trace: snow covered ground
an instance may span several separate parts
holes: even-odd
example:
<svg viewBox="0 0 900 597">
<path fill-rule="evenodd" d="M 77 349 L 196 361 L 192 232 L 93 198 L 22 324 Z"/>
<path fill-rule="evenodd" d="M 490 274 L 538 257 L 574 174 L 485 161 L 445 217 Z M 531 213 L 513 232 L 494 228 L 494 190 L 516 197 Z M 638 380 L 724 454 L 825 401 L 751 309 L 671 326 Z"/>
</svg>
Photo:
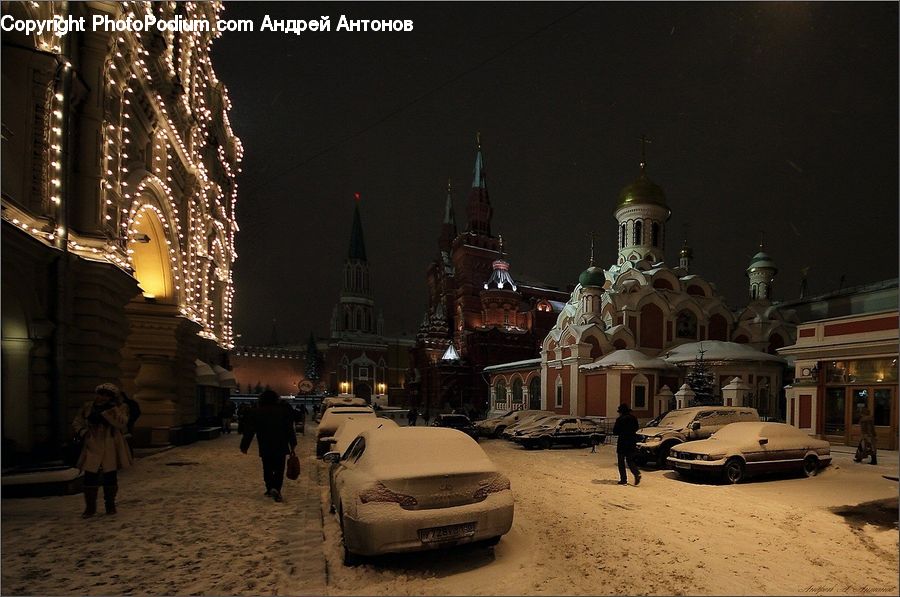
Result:
<svg viewBox="0 0 900 597">
<path fill-rule="evenodd" d="M 267 594 L 399 595 L 534 594 L 898 594 L 898 533 L 896 523 L 897 483 L 881 477 L 897 474 L 897 453 L 880 456 L 883 465 L 854 464 L 848 454 L 838 454 L 834 465 L 815 478 L 760 479 L 735 486 L 683 482 L 672 471 L 646 471 L 640 487 L 616 485 L 614 448 L 526 451 L 500 439 L 481 442 L 491 457 L 510 478 L 517 502 L 513 528 L 494 550 L 472 547 L 379 558 L 356 568 L 343 567 L 339 527 L 327 508 L 327 472 L 324 464 L 313 459 L 315 425 L 309 425 L 301 444 L 303 470 L 300 481 L 285 481 L 285 503 L 279 505 L 264 497 L 258 457 L 240 454 L 236 435 L 180 447 L 139 460 L 136 466 L 121 474 L 120 514 L 81 521 L 82 496 L 2 500 L 2 594 L 262 595 Z M 842 516 L 831 509 L 871 502 Z"/>
</svg>

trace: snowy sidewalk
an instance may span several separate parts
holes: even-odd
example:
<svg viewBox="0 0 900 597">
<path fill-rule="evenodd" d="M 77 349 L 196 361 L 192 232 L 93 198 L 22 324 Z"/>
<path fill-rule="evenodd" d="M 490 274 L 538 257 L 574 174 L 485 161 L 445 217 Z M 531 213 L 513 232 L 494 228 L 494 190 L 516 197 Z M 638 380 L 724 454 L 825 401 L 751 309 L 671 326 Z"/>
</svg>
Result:
<svg viewBox="0 0 900 597">
<path fill-rule="evenodd" d="M 323 553 L 322 514 L 312 436 L 308 427 L 306 436 L 300 436 L 301 476 L 297 481 L 284 481 L 285 503 L 277 504 L 265 496 L 255 442 L 247 456 L 240 453 L 238 434 L 179 447 L 138 460 L 135 466 L 120 473 L 119 514 L 81 520 L 82 495 L 2 500 L 2 594 L 165 595 L 208 594 L 214 595 L 267 594 L 320 595 L 326 592 L 326 567 Z"/>
</svg>

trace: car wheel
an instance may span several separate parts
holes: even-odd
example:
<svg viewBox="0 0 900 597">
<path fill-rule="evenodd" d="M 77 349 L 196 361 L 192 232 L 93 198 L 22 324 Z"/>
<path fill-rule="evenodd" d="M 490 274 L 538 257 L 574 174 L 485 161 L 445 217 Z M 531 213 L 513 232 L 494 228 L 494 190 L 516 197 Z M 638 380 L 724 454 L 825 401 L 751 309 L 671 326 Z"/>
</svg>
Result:
<svg viewBox="0 0 900 597">
<path fill-rule="evenodd" d="M 724 469 L 724 477 L 727 482 L 731 484 L 736 484 L 743 480 L 744 476 L 744 464 L 739 458 L 732 458 L 726 462 Z"/>
<path fill-rule="evenodd" d="M 814 456 L 807 456 L 803 462 L 803 471 L 806 477 L 810 477 L 815 476 L 818 472 L 819 464 L 818 459 Z"/>
<path fill-rule="evenodd" d="M 546 436 L 545 436 L 540 439 L 540 445 L 541 449 L 546 449 L 548 450 L 552 448 L 553 443 L 551 438 Z"/>
<path fill-rule="evenodd" d="M 502 434 L 506 427 L 505 426 L 501 426 L 494 430 L 493 437 L 497 439 L 502 438 Z"/>
<path fill-rule="evenodd" d="M 497 535 L 499 536 L 492 537 L 486 540 L 484 540 L 483 544 L 489 547 L 491 547 L 495 546 L 499 543 L 501 539 L 501 535 Z"/>
<path fill-rule="evenodd" d="M 645 454 L 639 451 L 634 457 L 634 462 L 639 466 L 645 466 L 647 463 L 647 458 Z"/>
</svg>

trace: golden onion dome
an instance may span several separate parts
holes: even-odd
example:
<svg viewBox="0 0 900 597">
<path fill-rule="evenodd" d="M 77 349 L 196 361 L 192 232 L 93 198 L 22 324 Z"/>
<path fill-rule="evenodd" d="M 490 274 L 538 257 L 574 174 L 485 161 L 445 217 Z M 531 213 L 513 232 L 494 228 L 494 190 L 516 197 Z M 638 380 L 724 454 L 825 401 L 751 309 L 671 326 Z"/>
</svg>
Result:
<svg viewBox="0 0 900 597">
<path fill-rule="evenodd" d="M 618 208 L 624 207 L 629 205 L 652 204 L 667 207 L 665 194 L 662 188 L 651 181 L 647 176 L 643 168 L 641 168 L 641 172 L 635 181 L 623 188 L 619 196 Z"/>
</svg>

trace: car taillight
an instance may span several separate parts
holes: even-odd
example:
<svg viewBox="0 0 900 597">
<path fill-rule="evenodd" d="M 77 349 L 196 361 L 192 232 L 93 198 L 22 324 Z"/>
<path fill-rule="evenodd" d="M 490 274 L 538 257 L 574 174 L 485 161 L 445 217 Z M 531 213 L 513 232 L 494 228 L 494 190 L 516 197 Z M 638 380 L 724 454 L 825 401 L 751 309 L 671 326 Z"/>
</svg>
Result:
<svg viewBox="0 0 900 597">
<path fill-rule="evenodd" d="M 498 474 L 488 479 L 484 480 L 479 483 L 480 487 L 474 492 L 473 497 L 475 500 L 480 501 L 486 499 L 489 494 L 510 489 L 510 481 L 505 475 Z"/>
<path fill-rule="evenodd" d="M 418 502 L 415 497 L 394 492 L 387 488 L 381 482 L 363 491 L 359 494 L 359 498 L 362 503 L 379 502 L 384 502 L 397 503 L 404 507 L 411 507 L 416 506 Z"/>
</svg>

